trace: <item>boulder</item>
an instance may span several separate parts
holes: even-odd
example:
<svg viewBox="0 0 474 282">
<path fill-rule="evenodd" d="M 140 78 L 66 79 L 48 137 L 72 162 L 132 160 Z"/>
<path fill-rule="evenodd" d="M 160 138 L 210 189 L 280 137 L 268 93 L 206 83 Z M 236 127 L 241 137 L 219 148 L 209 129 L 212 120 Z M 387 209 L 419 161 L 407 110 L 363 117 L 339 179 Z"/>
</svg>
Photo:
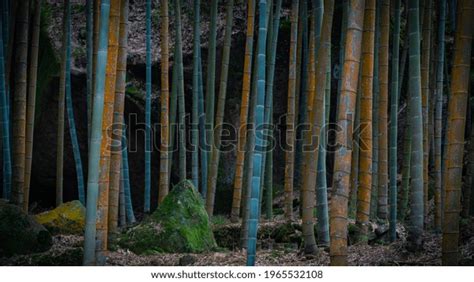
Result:
<svg viewBox="0 0 474 282">
<path fill-rule="evenodd" d="M 11 204 L 4 200 L 0 200 L 0 256 L 7 256 L 7 257 L 18 254 L 26 254 L 45 251 L 49 249 L 52 245 L 52 238 L 50 233 L 40 224 L 36 221 L 34 217 L 27 214 L 20 208 L 18 206 Z"/>
<path fill-rule="evenodd" d="M 138 225 L 130 229 L 118 239 L 118 243 L 121 247 L 129 249 L 138 254 L 144 254 L 158 252 L 181 253 L 199 253 L 214 250 L 217 246 L 212 231 L 209 219 L 201 196 L 196 190 L 190 181 L 186 180 L 175 186 L 172 190 L 165 198 L 156 211 L 146 218 Z"/>
<path fill-rule="evenodd" d="M 76 234 L 78 235 L 83 234 L 84 231 L 86 210 L 80 201 L 77 200 L 65 203 L 52 210 L 45 212 L 39 214 L 35 216 L 37 221 L 45 226 L 51 233 L 56 234 Z"/>
</svg>

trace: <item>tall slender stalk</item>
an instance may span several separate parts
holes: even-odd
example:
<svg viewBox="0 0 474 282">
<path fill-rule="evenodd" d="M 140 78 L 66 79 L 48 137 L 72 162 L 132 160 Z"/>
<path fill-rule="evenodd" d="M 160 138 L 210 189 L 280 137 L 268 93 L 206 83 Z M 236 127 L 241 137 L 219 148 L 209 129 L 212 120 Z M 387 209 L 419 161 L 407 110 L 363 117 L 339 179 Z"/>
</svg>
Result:
<svg viewBox="0 0 474 282">
<path fill-rule="evenodd" d="M 273 148 L 274 144 L 273 129 L 273 96 L 275 64 L 279 30 L 281 8 L 282 2 L 281 0 L 277 0 L 275 3 L 275 8 L 272 14 L 272 21 L 268 23 L 271 25 L 268 32 L 268 39 L 269 43 L 267 47 L 268 51 L 266 89 L 265 112 L 265 122 L 268 126 L 267 135 L 270 142 L 266 143 L 269 149 L 267 149 L 265 164 L 265 181 L 264 185 L 266 190 L 266 215 L 267 219 L 271 219 L 273 216 L 273 211 L 272 207 L 273 203 Z"/>
<path fill-rule="evenodd" d="M 464 141 L 466 110 L 468 103 L 468 93 L 472 44 L 472 40 L 474 29 L 474 2 L 467 0 L 461 0 L 459 4 L 456 27 L 453 65 L 452 72 L 452 82 L 450 92 L 450 97 L 448 106 L 446 166 L 444 182 L 446 190 L 444 208 L 442 251 L 442 265 L 458 265 L 459 255 L 458 247 L 459 241 L 459 222 L 462 179 L 462 171 L 464 147 Z"/>
<path fill-rule="evenodd" d="M 422 44 L 421 63 L 422 103 L 423 125 L 423 169 L 424 211 L 425 221 L 427 220 L 428 210 L 428 184 L 429 180 L 428 175 L 429 150 L 428 127 L 429 110 L 430 78 L 429 80 L 430 72 L 430 54 L 431 44 L 432 6 L 433 0 L 425 0 L 425 8 L 422 29 Z"/>
<path fill-rule="evenodd" d="M 160 118 L 161 122 L 160 163 L 160 172 L 158 204 L 162 203 L 164 197 L 168 194 L 170 182 L 169 175 L 169 165 L 170 161 L 169 156 L 169 150 L 173 150 L 169 147 L 170 141 L 170 131 L 169 108 L 170 101 L 169 92 L 169 13 L 168 0 L 162 0 L 161 3 L 161 108 L 160 112 L 161 114 Z"/>
<path fill-rule="evenodd" d="M 397 209 L 397 198 L 398 194 L 397 187 L 397 167 L 398 169 L 397 158 L 398 116 L 398 104 L 399 100 L 398 96 L 399 64 L 400 28 L 400 0 L 394 0 L 394 24 L 393 39 L 392 43 L 393 47 L 391 64 L 392 66 L 391 98 L 390 119 L 390 153 L 389 157 L 390 167 L 389 173 L 390 179 L 390 212 L 389 221 L 390 223 L 389 228 L 390 240 L 392 241 L 396 240 Z"/>
<path fill-rule="evenodd" d="M 259 30 L 257 46 L 258 52 L 258 56 L 257 71 L 258 75 L 257 82 L 257 90 L 256 94 L 257 98 L 257 102 L 255 124 L 256 133 L 255 136 L 256 142 L 255 153 L 253 157 L 254 168 L 252 176 L 252 188 L 250 192 L 251 198 L 249 203 L 250 209 L 248 224 L 249 225 L 248 232 L 247 263 L 248 266 L 253 266 L 255 262 L 257 237 L 257 233 L 259 209 L 259 199 L 261 180 L 260 182 L 261 172 L 261 163 L 263 156 L 263 143 L 261 138 L 256 138 L 259 134 L 261 137 L 262 131 L 261 126 L 263 122 L 264 116 L 265 86 L 266 74 L 265 64 L 266 60 L 266 45 L 267 23 L 267 0 L 260 0 L 259 5 L 260 14 L 259 15 Z"/>
<path fill-rule="evenodd" d="M 378 192 L 378 181 L 379 143 L 379 119 L 374 117 L 372 121 L 373 123 L 372 127 L 373 133 L 372 135 L 373 139 L 372 146 L 373 144 L 372 165 L 372 182 L 370 206 L 370 219 L 375 219 L 377 214 L 378 198 L 377 200 Z M 372 116 L 378 117 L 379 109 L 379 93 L 380 89 L 379 84 L 379 51 L 378 53 L 380 42 L 380 20 L 381 2 L 376 0 L 376 17 L 374 46 L 374 66 L 373 89 L 373 112 Z"/>
<path fill-rule="evenodd" d="M 360 129 L 359 149 L 360 153 L 360 165 L 358 177 L 360 186 L 357 191 L 357 204 L 356 223 L 360 230 L 360 239 L 366 243 L 369 224 L 371 199 L 372 179 L 372 168 L 373 144 L 372 140 L 373 136 L 372 126 L 373 118 L 373 92 L 374 47 L 376 9 L 376 2 L 373 0 L 367 0 L 365 4 L 364 23 L 364 28 L 362 40 L 362 57 L 361 72 L 360 115 L 360 123 L 362 127 Z"/>
<path fill-rule="evenodd" d="M 352 150 L 349 132 L 353 132 L 353 114 L 355 110 L 355 106 L 358 83 L 358 78 L 361 50 L 361 43 L 365 1 L 361 0 L 354 0 L 350 2 L 347 32 L 345 44 L 345 51 L 344 66 L 342 71 L 341 90 L 340 98 L 338 108 L 337 124 L 342 130 L 337 133 L 336 138 L 336 143 L 341 144 L 341 148 L 335 152 L 335 157 L 332 194 L 330 212 L 330 249 L 331 265 L 347 265 L 347 222 L 350 173 L 351 153 Z"/>
<path fill-rule="evenodd" d="M 111 144 L 112 137 L 110 128 L 112 127 L 114 113 L 117 60 L 119 45 L 118 41 L 120 22 L 120 12 L 121 0 L 111 0 L 110 7 L 109 34 L 108 41 L 107 64 L 105 82 L 104 107 L 102 123 L 101 157 L 100 164 L 99 187 L 99 196 L 96 228 L 97 232 L 96 237 L 96 263 L 99 265 L 105 265 L 105 257 L 108 246 L 108 219 L 109 203 L 110 181 Z"/>
<path fill-rule="evenodd" d="M 67 41 L 67 9 L 68 5 L 70 5 L 69 1 L 65 1 L 64 4 L 63 31 L 63 39 L 61 59 L 61 71 L 60 75 L 58 103 L 58 118 L 57 139 L 56 162 L 56 207 L 63 203 L 63 179 L 64 145 L 64 118 L 65 112 L 66 70 L 66 61 L 67 53 L 66 49 Z"/>
<path fill-rule="evenodd" d="M 206 124 L 205 120 L 206 116 L 205 114 L 204 97 L 203 85 L 202 70 L 202 62 L 201 49 L 199 46 L 198 50 L 199 54 L 198 56 L 199 64 L 198 68 L 199 72 L 199 98 L 198 102 L 199 120 L 199 146 L 201 169 L 201 182 L 200 186 L 201 190 L 201 195 L 204 200 L 207 196 L 207 186 L 208 164 L 208 155 L 206 149 L 207 145 L 206 134 Z"/>
<path fill-rule="evenodd" d="M 377 214 L 379 218 L 384 220 L 388 219 L 388 96 L 389 54 L 390 7 L 389 1 L 383 0 L 381 4 L 380 17 L 380 43 L 378 51 L 379 53 L 379 107 L 379 111 L 377 116 L 379 120 L 378 143 L 379 141 L 378 180 L 378 201 Z"/>
<path fill-rule="evenodd" d="M 210 12 L 209 35 L 207 66 L 206 96 L 206 124 L 207 140 L 212 146 L 214 138 L 214 126 L 215 104 L 215 87 L 216 49 L 217 41 L 216 43 L 217 29 L 217 20 L 218 4 L 219 0 L 212 0 L 210 6 L 211 4 Z M 208 159 L 211 160 L 211 154 L 212 148 L 206 146 L 206 150 L 208 155 Z"/>
<path fill-rule="evenodd" d="M 214 137 L 209 166 L 208 183 L 206 207 L 209 216 L 213 215 L 214 204 L 216 189 L 220 155 L 221 135 L 224 119 L 225 103 L 227 91 L 227 86 L 229 63 L 232 34 L 233 12 L 234 0 L 227 0 L 226 12 L 225 33 L 223 51 L 223 55 L 221 69 L 220 85 L 217 106 Z"/>
<path fill-rule="evenodd" d="M 6 199 L 10 199 L 12 173 L 11 154 L 10 132 L 9 125 L 8 96 L 7 93 L 5 71 L 5 57 L 4 48 L 6 44 L 4 44 L 4 31 L 3 26 L 5 25 L 3 19 L 0 22 L 0 64 L 0 99 L 1 123 L 3 163 L 2 197 Z"/>
<path fill-rule="evenodd" d="M 87 139 L 89 140 L 90 137 L 91 123 L 90 121 L 92 112 L 93 89 L 93 48 L 94 42 L 93 30 L 94 26 L 93 19 L 93 0 L 86 0 L 86 55 L 87 59 L 86 74 L 86 79 L 87 111 Z"/>
<path fill-rule="evenodd" d="M 285 176 L 284 180 L 285 202 L 285 218 L 290 221 L 293 217 L 293 201 L 294 179 L 294 166 L 295 144 L 295 139 L 296 135 L 295 130 L 295 109 L 296 77 L 296 61 L 298 29 L 298 23 L 299 1 L 292 0 L 292 4 L 290 20 L 291 24 L 290 38 L 289 65 L 288 91 L 287 104 L 286 127 L 286 144 L 288 147 L 285 153 Z"/>
<path fill-rule="evenodd" d="M 132 224 L 136 222 L 136 221 L 133 209 L 131 194 L 131 189 L 129 173 L 128 155 L 127 136 L 126 138 L 125 123 L 124 128 L 122 136 L 122 161 L 121 176 L 124 188 L 125 200 L 125 206 L 126 212 L 127 222 Z"/>
<path fill-rule="evenodd" d="M 435 219 L 435 230 L 439 232 L 441 231 L 442 224 L 441 222 L 443 209 L 441 204 L 442 184 L 441 158 L 442 144 L 442 130 L 443 126 L 442 121 L 443 104 L 444 76 L 445 39 L 446 19 L 446 0 L 441 0 L 439 7 L 438 34 L 438 48 L 436 82 L 437 80 L 436 89 L 435 122 L 434 128 L 435 140 L 434 152 L 435 150 Z"/>
<path fill-rule="evenodd" d="M 13 124 L 13 182 L 11 198 L 12 202 L 22 207 L 24 202 L 25 168 L 25 151 L 26 119 L 27 97 L 28 56 L 29 6 L 29 1 L 20 1 L 18 9 L 18 15 L 16 19 L 15 52 L 15 61 L 13 107 L 13 114 L 12 118 Z"/>
<path fill-rule="evenodd" d="M 310 61 L 311 67 L 315 70 L 309 75 L 314 75 L 308 91 L 313 92 L 312 110 L 309 119 L 311 131 L 305 137 L 305 141 L 306 147 L 311 146 L 304 150 L 304 175 L 302 188 L 303 192 L 302 206 L 303 208 L 302 216 L 303 222 L 303 235 L 305 244 L 304 248 L 306 253 L 313 253 L 317 252 L 317 247 L 314 235 L 314 209 L 315 205 L 314 201 L 317 173 L 318 175 L 318 158 L 319 154 L 321 131 L 325 121 L 324 103 L 326 92 L 326 82 L 327 67 L 330 63 L 331 35 L 334 5 L 334 1 L 330 0 L 325 0 L 324 5 L 324 13 L 321 31 L 320 45 L 315 62 Z M 317 20 L 317 16 L 313 16 L 313 23 Z"/>
<path fill-rule="evenodd" d="M 200 190 L 199 183 L 199 113 L 199 93 L 200 89 L 199 84 L 199 77 L 200 69 L 199 71 L 200 57 L 199 59 L 200 51 L 200 0 L 194 0 L 194 20 L 193 25 L 194 35 L 193 42 L 193 84 L 192 107 L 192 124 L 191 133 L 192 137 L 191 141 L 192 149 L 192 180 L 195 187 L 198 191 Z"/>
<path fill-rule="evenodd" d="M 115 91 L 114 112 L 113 114 L 111 154 L 110 167 L 110 183 L 109 202 L 108 231 L 109 237 L 117 232 L 119 209 L 119 204 L 121 176 L 122 152 L 122 139 L 124 120 L 124 110 L 125 98 L 126 80 L 127 58 L 127 50 L 128 44 L 127 40 L 128 34 L 128 10 L 129 0 L 121 0 L 120 23 L 118 45 L 119 43 L 118 49 L 116 73 Z"/>
<path fill-rule="evenodd" d="M 317 176 L 316 197 L 317 223 L 316 232 L 317 230 L 318 245 L 321 246 L 328 247 L 330 242 L 329 231 L 329 213 L 327 183 L 327 168 L 326 164 L 327 156 L 328 130 L 330 114 L 331 86 L 331 49 L 329 49 L 328 62 L 326 70 L 326 84 L 323 113 L 325 117 L 324 123 L 322 128 L 321 139 L 319 148 L 318 163 L 318 172 Z"/>
<path fill-rule="evenodd" d="M 83 265 L 92 265 L 96 264 L 95 256 L 96 236 L 96 226 L 97 206 L 99 190 L 100 159 L 101 153 L 102 131 L 102 124 L 104 105 L 104 95 L 106 74 L 107 58 L 107 54 L 110 6 L 110 0 L 102 0 L 101 3 L 99 37 L 97 59 L 95 75 L 93 108 L 92 115 L 91 138 L 89 151 L 88 180 L 86 208 L 86 218 L 84 242 L 84 252 Z"/>
<path fill-rule="evenodd" d="M 409 22 L 409 59 L 409 75 L 410 111 L 410 124 L 412 140 L 411 145 L 411 178 L 410 205 L 411 209 L 410 218 L 410 222 L 408 227 L 410 240 L 415 250 L 421 246 L 421 235 L 423 231 L 424 208 L 423 197 L 423 139 L 422 100 L 421 102 L 421 80 L 420 57 L 420 51 L 419 4 L 419 0 L 409 1 L 408 12 Z"/>
<path fill-rule="evenodd" d="M 251 87 L 252 64 L 253 52 L 254 23 L 255 19 L 255 4 L 256 0 L 248 0 L 247 7 L 247 23 L 246 40 L 244 64 L 243 76 L 242 95 L 240 114 L 240 124 L 238 134 L 237 154 L 236 159 L 236 165 L 233 189 L 233 195 L 231 215 L 231 221 L 236 222 L 238 221 L 242 199 L 242 189 L 243 181 L 246 140 L 247 138 L 247 125 L 249 109 L 249 99 Z"/>
<path fill-rule="evenodd" d="M 178 103 L 178 132 L 179 140 L 178 138 L 179 156 L 179 176 L 181 181 L 186 179 L 186 127 L 185 123 L 186 119 L 185 105 L 184 88 L 183 56 L 182 51 L 182 35 L 181 12 L 181 0 L 175 0 L 175 13 L 176 19 L 175 23 L 176 29 L 176 40 L 175 44 L 176 46 L 177 76 L 177 81 L 178 91 L 177 95 Z"/>
<path fill-rule="evenodd" d="M 33 148 L 33 141 L 34 123 L 36 100 L 36 91 L 37 77 L 38 63 L 39 41 L 41 10 L 41 0 L 37 0 L 35 4 L 34 14 L 32 19 L 33 23 L 32 30 L 30 56 L 29 64 L 28 85 L 27 111 L 26 116 L 27 116 L 26 127 L 26 145 L 25 168 L 24 206 L 23 207 L 24 211 L 28 211 L 30 188 L 31 168 Z"/>
<path fill-rule="evenodd" d="M 65 94 L 66 109 L 68 117 L 68 121 L 70 137 L 73 151 L 73 155 L 75 163 L 77 181 L 78 189 L 78 197 L 83 205 L 85 203 L 84 184 L 84 180 L 82 163 L 79 144 L 77 134 L 74 118 L 72 95 L 71 82 L 71 14 L 71 10 L 70 3 L 68 2 L 67 10 L 66 23 L 66 46 L 64 47 L 66 52 L 66 60 L 64 63 L 66 64 L 65 73 Z"/>
<path fill-rule="evenodd" d="M 150 212 L 151 192 L 151 107 L 152 65 L 151 42 L 151 11 L 152 7 L 151 0 L 147 0 L 146 3 L 146 83 L 145 106 L 145 163 L 144 196 L 144 212 Z"/>
</svg>

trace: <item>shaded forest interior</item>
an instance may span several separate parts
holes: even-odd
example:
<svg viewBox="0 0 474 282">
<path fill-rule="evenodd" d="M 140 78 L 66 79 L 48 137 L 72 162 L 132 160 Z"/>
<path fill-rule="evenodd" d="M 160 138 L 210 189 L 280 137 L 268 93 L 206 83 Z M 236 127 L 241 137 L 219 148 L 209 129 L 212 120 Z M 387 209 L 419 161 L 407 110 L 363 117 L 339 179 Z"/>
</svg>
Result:
<svg viewBox="0 0 474 282">
<path fill-rule="evenodd" d="M 25 231 L 24 247 L 19 248 L 9 239 L 0 244 L 0 264 L 29 265 L 378 265 L 474 265 L 474 107 L 472 59 L 472 40 L 474 25 L 474 1 L 468 0 L 224 0 L 25 0 L 21 1 L 1 0 L 0 68 L 1 162 L 0 239 Z M 30 222 L 24 226 L 10 225 L 20 219 Z"/>
</svg>

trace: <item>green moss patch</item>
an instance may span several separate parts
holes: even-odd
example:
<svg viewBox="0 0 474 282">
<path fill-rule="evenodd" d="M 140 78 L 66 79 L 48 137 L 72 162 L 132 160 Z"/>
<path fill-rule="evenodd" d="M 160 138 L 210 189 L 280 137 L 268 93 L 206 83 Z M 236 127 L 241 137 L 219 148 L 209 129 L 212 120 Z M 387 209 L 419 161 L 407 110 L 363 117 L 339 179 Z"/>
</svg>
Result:
<svg viewBox="0 0 474 282">
<path fill-rule="evenodd" d="M 138 254 L 147 254 L 157 252 L 180 253 L 199 253 L 214 250 L 217 246 L 211 228 L 208 216 L 205 209 L 203 200 L 190 181 L 185 180 L 177 185 L 167 196 L 157 210 L 138 225 L 132 228 L 119 238 L 118 244 L 122 247 L 129 249 Z"/>
<path fill-rule="evenodd" d="M 76 234 L 78 235 L 83 234 L 85 225 L 85 217 L 86 211 L 83 205 L 77 200 L 73 201 L 62 204 L 53 210 L 42 213 L 35 216 L 36 219 L 39 223 L 44 225 L 49 231 L 55 234 Z"/>
</svg>

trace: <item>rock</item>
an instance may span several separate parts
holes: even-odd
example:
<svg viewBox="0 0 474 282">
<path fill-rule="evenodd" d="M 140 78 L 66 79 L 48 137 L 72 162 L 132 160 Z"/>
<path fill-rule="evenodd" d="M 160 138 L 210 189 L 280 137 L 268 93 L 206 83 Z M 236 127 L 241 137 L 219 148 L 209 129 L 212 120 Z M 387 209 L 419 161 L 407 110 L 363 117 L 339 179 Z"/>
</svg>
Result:
<svg viewBox="0 0 474 282">
<path fill-rule="evenodd" d="M 51 235 L 42 225 L 37 222 L 33 216 L 30 216 L 23 212 L 22 209 L 15 205 L 9 203 L 3 200 L 0 200 L 0 256 L 10 256 L 18 254 L 26 254 L 45 251 L 49 249 L 52 245 L 52 240 Z"/>
<path fill-rule="evenodd" d="M 157 252 L 182 253 L 199 253 L 214 250 L 217 246 L 211 228 L 208 216 L 204 206 L 203 200 L 190 181 L 185 180 L 174 187 L 155 212 L 145 219 L 138 225 L 132 228 L 119 238 L 118 243 L 121 247 L 129 249 L 137 254 L 143 254 Z"/>
<path fill-rule="evenodd" d="M 76 234 L 78 235 L 83 234 L 84 231 L 86 210 L 80 201 L 76 200 L 70 202 L 64 203 L 52 210 L 38 214 L 36 218 L 39 223 L 44 225 L 51 233 L 56 234 Z"/>
</svg>

